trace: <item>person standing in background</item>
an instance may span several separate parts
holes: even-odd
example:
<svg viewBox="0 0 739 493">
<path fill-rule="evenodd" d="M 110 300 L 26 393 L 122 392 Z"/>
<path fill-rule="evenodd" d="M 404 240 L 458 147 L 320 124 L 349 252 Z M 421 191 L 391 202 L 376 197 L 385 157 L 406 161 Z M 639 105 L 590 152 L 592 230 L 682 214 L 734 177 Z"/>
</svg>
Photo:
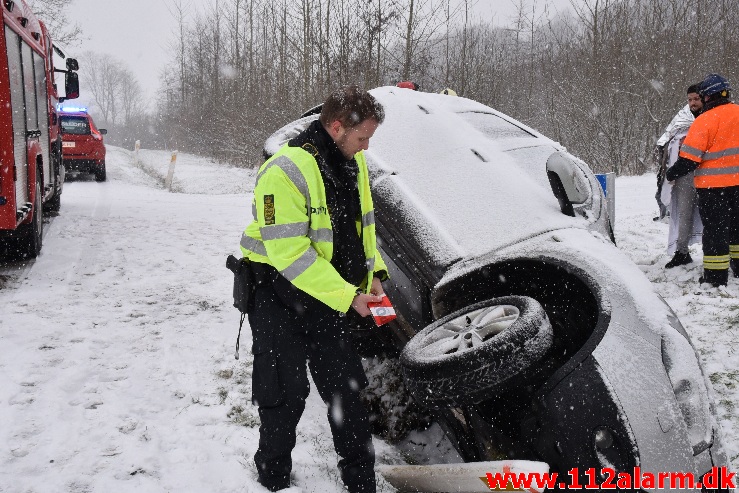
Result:
<svg viewBox="0 0 739 493">
<path fill-rule="evenodd" d="M 691 126 L 681 148 L 677 162 L 667 171 L 666 178 L 672 181 L 695 170 L 695 184 L 697 191 L 700 215 L 704 226 L 703 238 L 704 268 L 703 276 L 699 278 L 699 283 L 708 283 L 716 287 L 727 284 L 730 265 L 735 276 L 739 276 L 739 106 L 731 102 L 731 87 L 728 80 L 718 74 L 710 74 L 700 83 L 699 92 L 704 105 L 703 111 Z"/>
<path fill-rule="evenodd" d="M 655 221 L 661 220 L 669 215 L 670 187 L 669 183 L 665 186 L 666 181 L 665 176 L 669 158 L 667 146 L 678 130 L 683 127 L 688 126 L 694 121 L 696 115 L 693 112 L 689 101 L 672 119 L 665 129 L 662 135 L 657 140 L 653 155 L 653 160 L 657 167 L 657 188 L 655 196 L 659 209 L 658 215 L 652 219 Z"/>
<path fill-rule="evenodd" d="M 689 245 L 701 241 L 703 227 L 698 210 L 697 197 L 693 173 L 689 173 L 672 182 L 668 182 L 668 186 L 664 186 L 663 191 L 669 190 L 669 201 L 662 201 L 669 206 L 670 216 L 668 239 L 668 253 L 674 253 L 673 258 L 664 266 L 668 269 L 693 262 L 689 250 Z M 699 83 L 687 87 L 687 95 L 689 114 L 684 116 L 682 109 L 672 120 L 673 127 L 670 132 L 671 136 L 667 145 L 667 170 L 677 161 L 680 147 L 688 132 L 689 127 L 702 110 L 703 104 L 698 91 Z"/>
</svg>

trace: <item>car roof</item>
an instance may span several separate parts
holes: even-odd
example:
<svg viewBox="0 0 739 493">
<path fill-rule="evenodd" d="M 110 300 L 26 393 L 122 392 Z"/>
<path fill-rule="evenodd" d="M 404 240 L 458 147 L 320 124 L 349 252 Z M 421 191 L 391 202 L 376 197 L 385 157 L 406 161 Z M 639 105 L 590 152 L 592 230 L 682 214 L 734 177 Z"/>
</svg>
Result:
<svg viewBox="0 0 739 493">
<path fill-rule="evenodd" d="M 369 91 L 384 105 L 386 117 L 371 140 L 366 156 L 372 167 L 382 169 L 380 175 L 372 176 L 375 193 L 397 194 L 396 200 L 404 201 L 406 210 L 414 210 L 417 216 L 413 225 L 417 234 L 433 237 L 438 241 L 424 243 L 438 264 L 447 265 L 457 259 L 478 256 L 551 230 L 571 227 L 587 228 L 588 222 L 584 218 L 564 215 L 549 185 L 546 170 L 546 157 L 556 152 L 567 153 L 560 145 L 526 126 L 482 104 L 465 98 L 432 93 L 424 93 L 396 87 L 383 87 Z"/>
</svg>

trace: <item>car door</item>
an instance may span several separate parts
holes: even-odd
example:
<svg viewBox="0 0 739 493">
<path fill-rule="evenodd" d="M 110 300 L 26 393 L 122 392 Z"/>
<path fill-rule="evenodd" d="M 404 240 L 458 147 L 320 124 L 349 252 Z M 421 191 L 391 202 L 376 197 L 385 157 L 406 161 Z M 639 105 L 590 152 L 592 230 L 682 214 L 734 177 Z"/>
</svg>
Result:
<svg viewBox="0 0 739 493">
<path fill-rule="evenodd" d="M 443 248 L 438 241 L 434 242 L 418 233 L 423 229 L 423 214 L 414 207 L 413 201 L 397 198 L 403 194 L 402 178 L 395 173 L 379 167 L 372 162 L 372 158 L 368 155 L 368 164 L 372 185 L 378 243 L 381 254 L 388 267 L 392 281 L 384 285 L 388 295 L 400 316 L 398 325 L 403 329 L 398 335 L 404 342 L 434 320 L 431 308 L 431 291 L 446 270 L 445 266 L 437 263 L 427 251 L 430 245 L 439 248 Z"/>
</svg>

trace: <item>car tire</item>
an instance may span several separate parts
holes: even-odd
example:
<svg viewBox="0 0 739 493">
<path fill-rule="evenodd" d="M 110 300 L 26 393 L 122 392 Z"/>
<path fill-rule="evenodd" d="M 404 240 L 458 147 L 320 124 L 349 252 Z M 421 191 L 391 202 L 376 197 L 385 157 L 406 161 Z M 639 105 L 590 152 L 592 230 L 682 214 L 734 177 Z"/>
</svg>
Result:
<svg viewBox="0 0 739 493">
<path fill-rule="evenodd" d="M 95 171 L 95 180 L 98 182 L 105 182 L 106 180 L 106 170 L 105 161 L 102 161 L 102 166 L 99 166 Z"/>
<path fill-rule="evenodd" d="M 553 331 L 547 315 L 541 305 L 532 298 L 521 296 L 508 296 L 480 302 L 455 312 L 436 321 L 414 336 L 403 349 L 400 360 L 406 384 L 415 399 L 431 408 L 454 407 L 463 407 L 489 399 L 491 391 L 512 385 L 523 384 L 547 353 L 553 343 Z"/>
</svg>

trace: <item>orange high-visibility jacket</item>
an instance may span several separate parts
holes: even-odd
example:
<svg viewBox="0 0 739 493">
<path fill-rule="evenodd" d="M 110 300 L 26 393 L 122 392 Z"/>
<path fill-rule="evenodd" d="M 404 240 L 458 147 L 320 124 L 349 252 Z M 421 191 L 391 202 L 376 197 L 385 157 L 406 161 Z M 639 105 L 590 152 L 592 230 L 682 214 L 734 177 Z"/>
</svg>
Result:
<svg viewBox="0 0 739 493">
<path fill-rule="evenodd" d="M 715 107 L 698 116 L 691 126 L 679 153 L 680 156 L 701 164 L 695 171 L 695 188 L 720 188 L 739 185 L 739 105 L 731 103 Z"/>
</svg>

